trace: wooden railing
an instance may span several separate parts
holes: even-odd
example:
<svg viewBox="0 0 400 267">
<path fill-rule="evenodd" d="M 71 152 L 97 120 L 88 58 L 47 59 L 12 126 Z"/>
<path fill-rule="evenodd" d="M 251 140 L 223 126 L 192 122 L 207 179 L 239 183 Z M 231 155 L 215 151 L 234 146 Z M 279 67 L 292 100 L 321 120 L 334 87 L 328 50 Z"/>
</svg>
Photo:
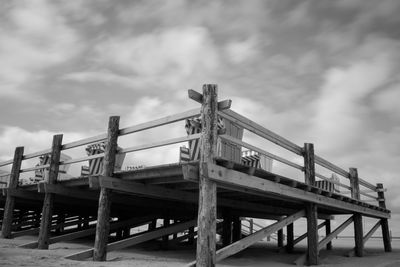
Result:
<svg viewBox="0 0 400 267">
<path fill-rule="evenodd" d="M 181 121 L 190 118 L 200 116 L 200 109 L 193 109 L 180 113 L 132 126 L 120 129 L 117 136 L 122 136 L 136 133 L 158 127 Z M 159 141 L 125 148 L 118 150 L 118 154 L 123 154 L 143 150 L 166 146 L 179 143 L 182 143 L 200 138 L 200 133 L 191 135 Z M 87 145 L 103 141 L 105 141 L 107 137 L 106 133 L 64 144 L 61 147 L 61 152 L 69 149 Z M 64 165 L 82 162 L 98 158 L 103 158 L 106 153 L 100 153 L 98 154 L 65 160 L 59 162 L 59 166 Z M 43 150 L 23 155 L 22 161 L 30 159 L 37 158 L 41 156 L 50 154 L 53 151 L 50 149 Z M 20 169 L 19 173 L 31 172 L 37 170 L 46 169 L 50 169 L 50 164 L 44 164 L 46 165 L 32 166 Z M 14 160 L 8 160 L 0 163 L 0 167 L 14 164 Z M 3 174 L 0 176 L 6 176 L 11 175 L 8 173 L 7 174 Z"/>
<path fill-rule="evenodd" d="M 350 185 L 347 185 L 329 178 L 315 171 L 315 177 L 328 181 L 336 186 L 346 189 L 341 193 L 350 193 L 352 198 L 360 199 L 359 195 L 362 195 L 374 201 L 382 201 L 381 197 L 372 195 L 370 193 L 376 193 L 382 190 L 365 180 L 358 177 L 352 177 L 351 173 L 315 154 L 314 157 L 315 165 L 318 165 L 349 180 Z M 218 111 L 218 115 L 236 124 L 246 130 L 270 142 L 295 154 L 296 155 L 304 157 L 304 148 L 271 131 L 251 120 L 231 110 Z M 267 151 L 259 147 L 227 135 L 220 135 L 221 138 L 225 140 L 258 153 L 298 170 L 305 171 L 305 167 L 280 156 Z M 359 190 L 360 186 L 364 187 L 368 190 Z M 355 178 L 356 182 L 351 183 Z"/>
<path fill-rule="evenodd" d="M 217 104 L 222 107 L 218 112 L 219 116 L 268 141 L 295 154 L 295 155 L 304 157 L 304 148 L 273 132 L 253 121 L 227 108 L 231 102 L 225 101 Z M 356 179 L 356 183 L 345 184 L 331 179 L 322 174 L 315 172 L 315 177 L 320 179 L 329 181 L 337 186 L 345 189 L 342 194 L 350 193 L 355 198 L 359 199 L 359 195 L 365 196 L 373 201 L 382 201 L 381 196 L 375 196 L 370 193 L 378 193 L 384 190 L 358 177 L 351 177 L 351 173 L 321 157 L 317 155 L 312 155 L 316 164 L 349 180 Z M 136 133 L 195 117 L 200 116 L 200 109 L 193 109 L 184 112 L 143 123 L 128 127 L 119 129 L 118 136 L 122 136 Z M 305 167 L 289 160 L 284 157 L 277 155 L 259 147 L 225 134 L 220 134 L 219 137 L 227 141 L 256 152 L 292 168 L 305 172 Z M 118 151 L 118 154 L 128 153 L 180 143 L 201 138 L 199 133 L 185 136 L 124 148 Z M 61 145 L 61 151 L 62 151 L 107 140 L 107 133 L 98 135 Z M 64 165 L 77 163 L 104 157 L 104 153 L 71 159 L 59 162 L 59 165 Z M 52 153 L 52 151 L 51 148 L 23 155 L 22 160 L 28 160 Z M 22 173 L 51 168 L 49 163 L 48 165 L 32 166 L 20 169 L 19 172 Z M 200 96 L 193 91 L 189 91 L 189 97 L 197 101 L 201 101 Z M 11 159 L 0 163 L 0 167 L 11 165 L 15 162 Z M 359 190 L 360 185 L 368 190 Z M 11 174 L 3 174 L 0 176 L 7 176 Z"/>
</svg>

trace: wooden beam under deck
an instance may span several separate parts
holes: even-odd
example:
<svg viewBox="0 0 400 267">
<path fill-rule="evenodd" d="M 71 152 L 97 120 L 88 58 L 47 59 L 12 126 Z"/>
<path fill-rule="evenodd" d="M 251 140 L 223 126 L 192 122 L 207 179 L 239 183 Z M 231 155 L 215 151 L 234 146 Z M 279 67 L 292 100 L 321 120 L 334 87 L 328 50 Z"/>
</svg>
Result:
<svg viewBox="0 0 400 267">
<path fill-rule="evenodd" d="M 322 206 L 335 208 L 350 212 L 357 212 L 367 216 L 378 218 L 390 218 L 390 213 L 358 205 L 353 203 L 341 201 L 336 199 L 295 188 L 289 186 L 263 179 L 213 164 L 207 164 L 209 178 L 218 182 L 218 186 L 226 187 L 235 190 L 246 190 L 249 194 L 262 192 L 266 194 L 275 194 L 287 198 L 296 199 L 299 201 L 305 201 L 314 203 Z"/>
</svg>

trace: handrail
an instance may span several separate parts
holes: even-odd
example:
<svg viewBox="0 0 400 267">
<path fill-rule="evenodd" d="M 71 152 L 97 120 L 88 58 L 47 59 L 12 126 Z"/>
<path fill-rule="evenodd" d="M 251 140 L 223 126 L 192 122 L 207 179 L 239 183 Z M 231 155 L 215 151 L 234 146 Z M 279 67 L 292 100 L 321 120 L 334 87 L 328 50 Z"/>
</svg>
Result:
<svg viewBox="0 0 400 267">
<path fill-rule="evenodd" d="M 201 135 L 200 133 L 196 134 L 195 134 L 187 136 L 169 139 L 163 141 L 151 143 L 143 145 L 140 145 L 132 147 L 122 149 L 117 153 L 119 154 L 137 151 L 153 148 L 158 147 L 174 144 L 192 140 L 199 139 Z"/>
<path fill-rule="evenodd" d="M 12 164 L 13 163 L 13 159 L 9 160 L 3 162 L 0 162 L 0 167 L 1 167 Z"/>
<path fill-rule="evenodd" d="M 50 164 L 45 164 L 47 165 L 40 165 L 33 167 L 22 169 L 21 168 L 20 173 L 28 172 L 37 170 L 49 168 L 50 166 Z"/>
<path fill-rule="evenodd" d="M 275 133 L 247 118 L 229 109 L 227 110 L 217 112 L 220 116 L 260 136 L 298 155 L 303 155 L 303 148 Z M 350 175 L 347 171 L 340 167 L 317 155 L 315 155 L 315 163 L 344 177 L 349 179 Z M 376 186 L 360 178 L 359 179 L 359 184 L 365 187 L 376 191 Z M 292 164 L 288 164 L 287 160 L 280 158 L 274 158 L 271 154 L 270 157 L 288 165 L 299 169 L 297 164 L 297 166 L 293 166 Z M 257 151 L 254 146 L 250 149 Z M 249 149 L 250 147 L 241 144 Z"/>
<path fill-rule="evenodd" d="M 262 154 L 266 156 L 276 160 L 280 162 L 300 170 L 302 170 L 305 168 L 302 166 L 297 164 L 278 156 L 256 147 L 240 140 L 224 134 L 225 135 L 219 135 L 221 138 L 231 142 Z"/>
<path fill-rule="evenodd" d="M 330 170 L 346 178 L 349 178 L 349 173 L 343 169 L 332 163 L 326 160 L 319 156 L 315 155 L 315 163 L 319 164 L 320 166 L 325 167 L 325 168 Z"/>
<path fill-rule="evenodd" d="M 62 150 L 64 150 L 80 146 L 88 144 L 106 140 L 107 136 L 107 134 L 105 133 L 99 135 L 87 138 L 82 139 L 77 141 L 75 141 L 62 145 Z"/>
<path fill-rule="evenodd" d="M 132 126 L 124 128 L 119 130 L 119 136 L 121 136 L 141 131 L 169 124 L 185 119 L 195 117 L 199 115 L 200 115 L 200 110 L 201 109 L 197 108 L 196 109 L 192 109 L 181 113 L 179 113 L 161 118 L 147 122 Z"/>
<path fill-rule="evenodd" d="M 218 114 L 222 117 L 227 119 L 258 135 L 296 154 L 301 155 L 303 150 L 301 147 L 286 139 L 273 132 L 258 124 L 235 112 L 231 110 L 218 111 Z"/>
</svg>

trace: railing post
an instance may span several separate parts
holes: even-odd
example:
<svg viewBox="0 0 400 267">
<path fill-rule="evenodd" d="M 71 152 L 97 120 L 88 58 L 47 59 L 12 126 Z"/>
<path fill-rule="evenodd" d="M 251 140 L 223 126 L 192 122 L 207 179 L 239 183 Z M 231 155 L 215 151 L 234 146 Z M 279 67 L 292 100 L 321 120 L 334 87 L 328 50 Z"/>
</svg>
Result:
<svg viewBox="0 0 400 267">
<path fill-rule="evenodd" d="M 93 259 L 95 261 L 105 261 L 107 253 L 106 249 L 110 230 L 110 225 L 109 218 L 110 220 L 111 198 L 111 190 L 106 188 L 101 188 L 99 199 L 95 242 L 94 246 Z M 103 168 L 102 175 L 105 176 L 112 177 L 114 171 L 115 161 L 117 149 L 117 142 L 119 130 L 119 116 L 113 116 L 109 118 L 107 139 L 104 158 L 103 163 Z"/>
<path fill-rule="evenodd" d="M 39 233 L 38 242 L 38 249 L 48 249 L 49 245 L 49 241 L 50 227 L 52 222 L 53 210 L 54 194 L 46 192 L 43 203 L 42 211 L 42 215 Z M 59 170 L 59 166 L 61 151 L 63 135 L 62 134 L 58 135 L 54 135 L 53 139 L 50 160 L 50 165 L 47 178 L 46 183 L 51 184 L 55 184 L 57 180 Z"/>
<path fill-rule="evenodd" d="M 15 201 L 15 197 L 8 193 L 6 198 L 6 202 L 4 208 L 4 212 L 3 216 L 1 236 L 4 238 L 11 238 L 11 233 L 13 217 Z M 13 163 L 11 173 L 10 175 L 8 189 L 15 189 L 18 187 L 18 183 L 22 160 L 24 151 L 24 147 L 17 147 L 15 150 Z"/>
<path fill-rule="evenodd" d="M 318 227 L 317 205 L 313 203 L 306 203 L 307 225 L 307 247 L 308 265 L 317 265 L 318 263 Z M 309 143 L 304 143 L 304 163 L 305 183 L 311 185 L 315 185 L 315 169 L 314 148 L 313 144 Z"/>
<path fill-rule="evenodd" d="M 392 251 L 391 240 L 388 222 L 388 219 L 384 218 L 380 220 L 381 226 L 385 252 L 390 252 Z M 386 208 L 384 192 L 384 188 L 382 183 L 378 183 L 376 187 L 378 195 L 378 199 L 379 207 L 387 209 Z"/>
<path fill-rule="evenodd" d="M 355 249 L 355 254 L 358 258 L 363 256 L 363 232 L 362 215 L 359 213 L 355 213 L 354 216 L 354 227 Z M 351 197 L 358 200 L 360 199 L 360 195 L 359 182 L 358 172 L 356 168 L 350 168 L 349 170 L 349 174 L 351 190 Z"/>
<path fill-rule="evenodd" d="M 197 266 L 211 267 L 215 266 L 216 260 L 216 210 L 217 206 L 216 191 L 216 184 L 208 178 L 207 169 L 207 163 L 215 163 L 215 158 L 217 151 L 217 109 L 218 101 L 217 96 L 218 92 L 217 85 L 209 84 L 205 84 L 203 87 L 203 92 L 201 112 L 201 118 L 202 124 L 200 164 L 199 191 L 198 227 L 198 233 L 196 257 Z"/>
</svg>

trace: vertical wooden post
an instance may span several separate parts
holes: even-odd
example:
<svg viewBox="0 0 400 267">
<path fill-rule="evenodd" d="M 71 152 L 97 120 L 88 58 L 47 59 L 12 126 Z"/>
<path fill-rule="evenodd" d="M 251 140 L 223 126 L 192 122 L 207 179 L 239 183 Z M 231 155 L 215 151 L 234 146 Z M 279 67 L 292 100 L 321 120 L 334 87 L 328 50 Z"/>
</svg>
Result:
<svg viewBox="0 0 400 267">
<path fill-rule="evenodd" d="M 163 249 L 168 249 L 169 237 L 169 235 L 166 235 L 162 237 L 162 245 L 161 245 Z M 168 227 L 170 225 L 170 221 L 169 217 L 167 217 L 163 219 L 163 225 L 164 227 Z"/>
<path fill-rule="evenodd" d="M 388 223 L 388 219 L 384 218 L 382 219 L 380 219 L 382 231 L 383 240 L 384 244 L 384 248 L 385 252 L 391 252 L 392 250 L 390 232 Z M 384 192 L 384 188 L 382 183 L 378 183 L 376 187 L 378 192 L 378 202 L 380 207 L 385 208 L 386 208 Z"/>
<path fill-rule="evenodd" d="M 294 246 L 294 224 L 292 223 L 288 225 L 287 226 L 287 240 L 286 251 L 290 253 L 291 252 L 293 252 Z"/>
<path fill-rule="evenodd" d="M 106 188 L 101 188 L 99 199 L 95 242 L 94 246 L 93 261 L 106 261 L 106 248 L 108 240 L 110 229 L 110 225 L 109 218 L 110 220 L 111 199 L 111 190 Z M 103 162 L 103 168 L 102 175 L 110 177 L 113 175 L 115 163 L 115 158 L 117 150 L 117 143 L 119 128 L 119 116 L 113 116 L 109 118 L 108 129 L 108 133 L 106 145 L 105 154 Z"/>
<path fill-rule="evenodd" d="M 11 238 L 11 233 L 15 202 L 15 197 L 7 193 L 6 202 L 4 208 L 1 236 L 4 238 Z M 18 183 L 22 160 L 24 151 L 24 147 L 17 147 L 15 150 L 12 168 L 9 180 L 8 188 L 13 189 L 18 187 Z"/>
<path fill-rule="evenodd" d="M 197 266 L 204 266 L 211 267 L 215 266 L 216 260 L 216 221 L 217 213 L 216 184 L 207 177 L 207 163 L 216 163 L 214 158 L 217 154 L 217 116 L 218 92 L 217 85 L 209 84 L 205 84 L 203 87 L 203 99 L 201 110 L 202 129 L 200 151 L 201 151 L 200 158 L 199 196 L 198 223 L 198 232 L 196 258 Z"/>
<path fill-rule="evenodd" d="M 363 257 L 363 232 L 362 215 L 358 213 L 354 213 L 354 224 L 355 246 L 355 255 L 359 257 Z M 358 200 L 360 199 L 360 194 L 359 183 L 358 172 L 356 168 L 350 168 L 349 172 L 350 174 L 349 178 L 350 178 L 351 193 L 351 197 Z"/>
<path fill-rule="evenodd" d="M 306 203 L 307 219 L 307 256 L 309 265 L 318 265 L 318 236 L 317 205 L 313 203 Z M 314 148 L 313 144 L 309 143 L 304 143 L 304 163 L 305 183 L 311 185 L 315 185 L 315 167 L 314 152 Z"/>
<path fill-rule="evenodd" d="M 315 184 L 315 169 L 314 150 L 314 145 L 311 143 L 305 143 L 304 146 L 304 164 L 305 182 L 306 184 L 313 185 Z"/>
<path fill-rule="evenodd" d="M 38 249 L 48 249 L 49 245 L 49 241 L 50 229 L 52 222 L 53 211 L 54 193 L 45 193 L 42 210 L 42 215 L 39 233 L 38 242 Z M 53 139 L 50 160 L 50 165 L 47 177 L 46 183 L 51 184 L 55 184 L 57 180 L 59 169 L 59 164 L 60 160 L 61 150 L 63 135 L 61 134 L 59 135 L 54 135 Z"/>
<path fill-rule="evenodd" d="M 317 205 L 313 203 L 309 203 L 306 205 L 307 217 L 307 243 L 308 249 L 307 247 L 308 257 L 308 264 L 311 265 L 318 265 L 318 260 L 319 262 L 318 255 L 319 251 L 318 250 L 318 234 L 317 209 Z"/>
<path fill-rule="evenodd" d="M 223 229 L 222 238 L 223 246 L 227 246 L 227 245 L 231 244 L 232 238 L 232 221 L 231 216 L 229 211 L 224 211 L 223 216 Z"/>
<path fill-rule="evenodd" d="M 155 219 L 151 221 L 148 225 L 148 229 L 149 231 L 154 230 L 156 229 L 157 225 L 157 219 Z"/>
<path fill-rule="evenodd" d="M 283 243 L 284 243 L 283 239 L 284 239 L 283 229 L 279 229 L 277 232 L 277 244 L 279 248 L 282 247 L 283 247 Z"/>
<path fill-rule="evenodd" d="M 331 221 L 330 219 L 326 219 L 325 222 L 325 233 L 327 237 L 331 232 Z M 332 250 L 332 242 L 328 242 L 330 243 L 327 243 L 326 248 L 328 250 Z"/>
<path fill-rule="evenodd" d="M 363 256 L 363 232 L 362 215 L 359 213 L 354 213 L 354 227 L 355 249 L 355 254 L 358 258 Z M 356 168 L 350 168 L 349 173 L 351 192 L 351 197 L 358 200 L 360 199 L 360 195 L 359 182 L 358 172 Z"/>
<path fill-rule="evenodd" d="M 233 221 L 232 226 L 232 242 L 235 242 L 241 239 L 241 222 L 240 217 L 236 216 L 235 216 L 232 221 Z"/>
</svg>

